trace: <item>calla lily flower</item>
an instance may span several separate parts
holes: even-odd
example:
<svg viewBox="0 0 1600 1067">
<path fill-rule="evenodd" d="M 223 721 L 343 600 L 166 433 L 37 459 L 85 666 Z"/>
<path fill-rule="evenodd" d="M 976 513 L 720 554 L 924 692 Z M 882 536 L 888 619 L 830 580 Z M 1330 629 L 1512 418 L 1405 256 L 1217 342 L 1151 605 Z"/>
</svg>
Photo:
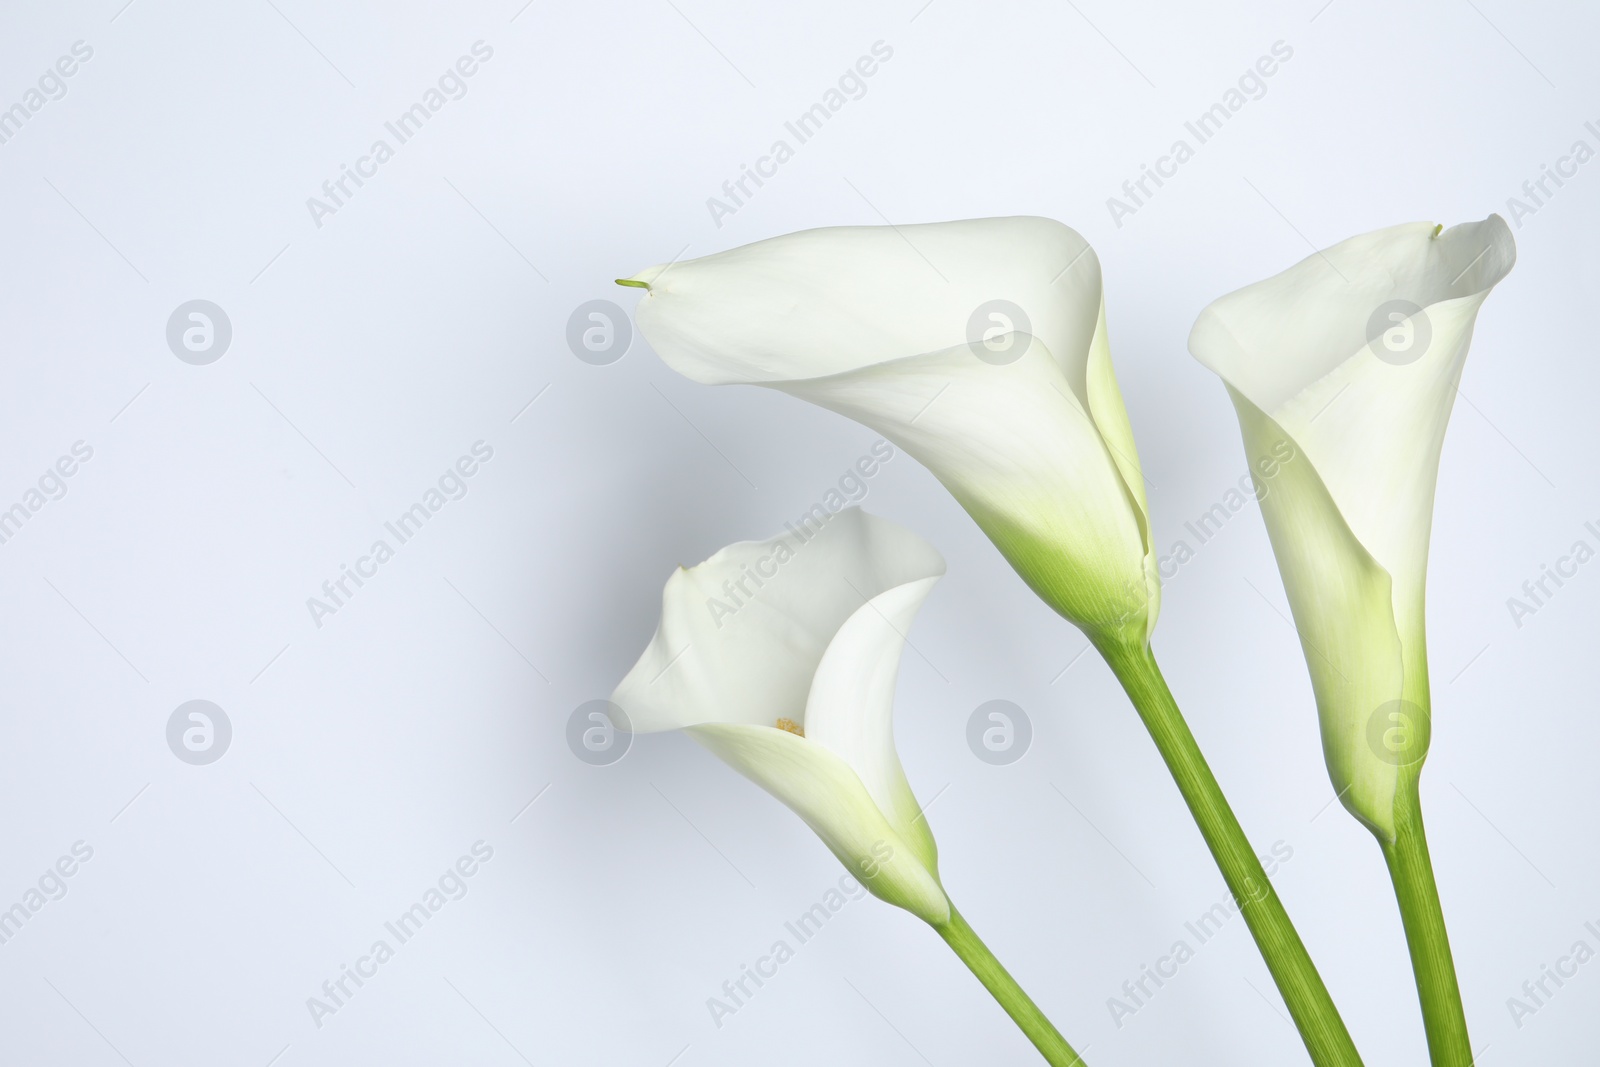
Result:
<svg viewBox="0 0 1600 1067">
<path fill-rule="evenodd" d="M 1434 1067 L 1470 1067 L 1473 1053 L 1422 819 L 1419 778 L 1430 740 L 1431 716 L 1424 625 L 1425 580 L 1435 487 L 1443 439 L 1480 305 L 1515 263 L 1514 240 L 1498 215 L 1448 230 L 1426 223 L 1397 226 L 1349 239 L 1273 277 L 1223 297 L 1202 311 L 1188 341 L 1193 355 L 1223 378 L 1235 403 L 1251 467 L 1276 480 L 1261 506 L 1311 675 L 1329 773 L 1343 805 L 1374 832 L 1387 861 L 1410 951 Z"/>
<path fill-rule="evenodd" d="M 665 585 L 661 621 L 652 642 L 612 695 L 635 733 L 683 729 L 734 768 L 779 799 L 803 819 L 859 882 L 877 897 L 909 911 L 934 927 L 1053 1067 L 1081 1067 L 1083 1061 L 976 935 L 948 898 L 940 881 L 935 842 L 902 768 L 893 739 L 892 710 L 900 659 L 914 616 L 946 567 L 941 555 L 924 540 L 894 524 L 848 507 L 821 524 L 759 542 L 736 542 L 694 568 L 678 568 Z"/>
<path fill-rule="evenodd" d="M 1313 682 L 1328 768 L 1342 802 L 1384 840 L 1395 838 L 1395 792 L 1403 775 L 1421 765 L 1429 742 L 1429 705 L 1424 632 L 1424 590 L 1435 483 L 1446 428 L 1480 304 L 1515 263 L 1515 242 L 1498 215 L 1444 231 L 1429 222 L 1396 226 L 1349 239 L 1274 276 L 1221 298 L 1201 312 L 1188 343 L 1197 360 L 1223 378 L 1236 407 L 1251 468 L 1273 473 L 1273 491 L 1260 501 Z"/>
<path fill-rule="evenodd" d="M 665 586 L 661 623 L 651 643 L 612 696 L 637 733 L 682 729 L 799 814 L 846 867 L 874 894 L 936 925 L 949 921 L 950 906 L 938 878 L 936 845 L 899 762 L 892 731 L 893 697 L 906 630 L 946 566 L 936 549 L 905 529 L 852 508 L 841 511 L 803 543 L 798 533 L 730 545 L 696 567 L 676 570 Z"/>
<path fill-rule="evenodd" d="M 1149 730 L 1235 897 L 1255 901 L 1244 915 L 1318 1067 L 1360 1063 L 1345 1026 L 1165 685 L 1148 645 L 1159 611 L 1159 583 L 1143 482 L 1129 421 L 1111 364 L 1099 261 L 1080 234 L 1048 218 L 1012 217 L 905 226 L 824 228 L 786 235 L 695 260 L 652 267 L 619 283 L 649 290 L 636 309 L 636 324 L 668 366 L 703 384 L 753 384 L 781 390 L 865 423 L 921 462 L 945 485 L 1038 596 L 1087 635 L 1122 682 Z"/>
<path fill-rule="evenodd" d="M 1014 217 L 892 227 L 841 227 L 801 231 L 694 260 L 656 266 L 622 282 L 649 289 L 635 313 L 639 328 L 670 367 L 699 383 L 754 384 L 782 390 L 867 424 L 922 462 L 943 482 L 1039 596 L 1092 635 L 1144 644 L 1159 612 L 1159 587 L 1136 448 L 1109 356 L 1099 262 L 1080 234 L 1047 218 Z"/>
</svg>

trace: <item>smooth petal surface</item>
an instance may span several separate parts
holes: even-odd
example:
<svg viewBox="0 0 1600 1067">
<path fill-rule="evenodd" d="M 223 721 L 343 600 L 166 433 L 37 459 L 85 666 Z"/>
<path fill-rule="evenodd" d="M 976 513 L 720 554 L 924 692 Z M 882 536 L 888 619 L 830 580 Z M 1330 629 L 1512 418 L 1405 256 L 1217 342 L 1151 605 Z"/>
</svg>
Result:
<svg viewBox="0 0 1600 1067">
<path fill-rule="evenodd" d="M 734 768 L 777 798 L 803 819 L 848 870 L 875 895 L 938 926 L 949 919 L 949 906 L 935 868 L 922 860 L 919 846 L 901 835 L 871 797 L 858 774 L 848 763 L 824 746 L 779 729 L 738 724 L 707 724 L 690 729 L 697 739 Z"/>
<path fill-rule="evenodd" d="M 1353 238 L 1304 260 L 1283 273 L 1219 299 L 1202 312 L 1189 339 L 1193 354 L 1280 426 L 1303 449 L 1324 480 L 1357 537 L 1402 586 L 1420 585 L 1424 576 L 1434 488 L 1442 442 L 1479 305 L 1515 263 L 1515 246 L 1505 222 L 1497 216 L 1441 232 L 1431 223 L 1408 224 Z"/>
<path fill-rule="evenodd" d="M 1429 222 L 1403 225 L 1350 239 L 1275 276 L 1222 298 L 1203 311 L 1188 341 L 1193 354 L 1229 384 L 1253 468 L 1287 442 L 1294 453 L 1261 503 L 1317 694 L 1329 771 L 1347 807 L 1381 834 L 1391 837 L 1394 784 L 1403 769 L 1416 767 L 1426 753 L 1428 694 L 1424 632 L 1424 595 L 1433 499 L 1444 436 L 1480 304 L 1515 262 L 1514 244 L 1503 220 L 1495 217 L 1443 231 Z"/>
<path fill-rule="evenodd" d="M 1373 745 L 1387 735 L 1392 725 L 1386 717 L 1374 728 L 1374 716 L 1404 711 L 1406 686 L 1405 652 L 1395 620 L 1391 577 L 1354 535 L 1314 467 L 1299 453 L 1279 465 L 1270 491 L 1259 500 L 1313 683 L 1326 764 L 1343 804 L 1367 825 L 1388 837 L 1393 837 L 1393 806 L 1401 768 L 1426 752 L 1426 735 L 1412 739 L 1418 746 Z M 1282 453 L 1283 430 L 1238 392 L 1231 390 L 1252 467 Z"/>
<path fill-rule="evenodd" d="M 932 546 L 899 527 L 851 508 L 840 512 L 804 539 L 796 531 L 768 541 L 734 544 L 693 569 L 680 569 L 667 584 L 661 625 L 651 646 L 612 696 L 639 731 L 687 727 L 699 741 L 799 814 L 871 892 L 936 924 L 947 920 L 950 912 L 937 876 L 937 848 L 897 757 L 892 730 L 893 698 L 905 633 L 945 566 Z"/>
<path fill-rule="evenodd" d="M 635 315 L 641 331 L 671 367 L 700 382 L 758 384 L 777 388 L 870 425 L 923 463 L 940 478 L 1041 596 L 1065 616 L 1088 629 L 1147 638 L 1159 608 L 1159 592 L 1137 453 L 1109 359 L 1098 260 L 1080 235 L 1058 223 L 1040 218 L 1005 218 L 899 227 L 850 227 L 805 231 L 688 262 L 652 268 L 635 277 L 650 286 Z M 982 350 L 985 338 L 1007 352 L 998 361 Z"/>
<path fill-rule="evenodd" d="M 843 623 L 868 600 L 892 588 L 944 574 L 944 560 L 930 544 L 903 528 L 852 507 L 839 512 L 804 541 L 794 530 L 768 540 L 733 543 L 694 568 L 678 568 L 664 589 L 661 623 L 642 657 L 619 685 L 612 699 L 627 712 L 634 732 L 653 732 L 719 721 L 771 726 L 784 717 L 804 727 L 812 681 L 822 657 Z"/>
<path fill-rule="evenodd" d="M 1131 627 L 1144 639 L 1159 607 L 1159 584 L 1147 576 L 1143 502 L 1133 496 L 1104 438 L 1068 388 L 1055 361 L 1036 339 L 1029 339 L 1021 357 L 1003 366 L 985 365 L 964 346 L 874 365 L 842 374 L 787 383 L 786 391 L 872 427 L 928 467 L 954 495 L 1037 592 L 1075 622 L 1106 632 Z"/>
<path fill-rule="evenodd" d="M 892 588 L 867 602 L 846 620 L 824 654 L 816 672 L 806 708 L 806 739 L 839 756 L 853 769 L 884 816 L 928 871 L 937 870 L 937 847 L 903 771 L 894 742 L 892 722 L 895 689 L 908 629 L 938 578 L 930 577 Z"/>
<path fill-rule="evenodd" d="M 679 373 L 704 384 L 769 383 L 824 376 L 968 343 L 969 318 L 980 305 L 1002 298 L 1024 309 L 1033 333 L 1058 360 L 1081 397 L 1089 342 L 1096 328 L 1101 292 L 1099 261 L 1083 238 L 1065 225 L 1044 218 L 1014 217 L 888 227 L 831 227 L 796 232 L 693 260 L 649 268 L 633 278 L 649 285 L 649 296 L 640 302 L 635 320 L 662 358 Z"/>
</svg>

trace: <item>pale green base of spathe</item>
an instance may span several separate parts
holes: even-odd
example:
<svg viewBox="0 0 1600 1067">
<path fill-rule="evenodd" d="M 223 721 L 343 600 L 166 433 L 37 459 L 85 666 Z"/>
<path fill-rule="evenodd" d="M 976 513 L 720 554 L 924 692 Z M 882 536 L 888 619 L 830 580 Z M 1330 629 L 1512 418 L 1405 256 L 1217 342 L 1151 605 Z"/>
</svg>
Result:
<svg viewBox="0 0 1600 1067">
<path fill-rule="evenodd" d="M 1095 640 L 1142 645 L 1147 641 L 1159 609 L 1159 583 L 1148 558 L 1135 565 L 1119 570 L 1109 563 L 1099 570 L 1067 556 L 1060 546 L 1025 529 L 1004 515 L 989 513 L 964 500 L 960 501 L 1022 579 L 1046 604 Z"/>
</svg>

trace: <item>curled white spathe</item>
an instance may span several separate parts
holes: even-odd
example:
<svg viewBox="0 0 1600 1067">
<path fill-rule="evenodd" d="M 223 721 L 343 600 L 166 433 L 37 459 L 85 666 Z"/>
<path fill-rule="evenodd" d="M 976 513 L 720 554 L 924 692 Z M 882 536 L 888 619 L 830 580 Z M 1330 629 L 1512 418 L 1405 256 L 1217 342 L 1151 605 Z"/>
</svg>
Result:
<svg viewBox="0 0 1600 1067">
<path fill-rule="evenodd" d="M 679 568 L 666 583 L 659 630 L 612 696 L 637 733 L 683 728 L 721 758 L 793 809 L 871 892 L 937 925 L 949 921 L 949 904 L 939 881 L 935 842 L 905 776 L 894 744 L 892 719 L 895 685 L 907 629 L 945 567 L 936 549 L 897 525 L 849 507 L 823 522 L 764 541 L 731 544 L 694 568 Z"/>
<path fill-rule="evenodd" d="M 754 384 L 779 389 L 865 423 L 922 462 L 947 486 L 1034 589 L 1062 614 L 1094 634 L 1145 641 L 1158 613 L 1159 595 L 1142 478 L 1130 426 L 1110 362 L 1099 262 L 1082 236 L 1052 219 L 1016 217 L 892 227 L 834 227 L 789 234 L 698 259 L 652 267 L 628 281 L 649 288 L 635 313 L 639 329 L 670 367 L 706 384 Z"/>
<path fill-rule="evenodd" d="M 1190 352 L 1228 384 L 1252 466 L 1283 442 L 1293 443 L 1296 460 L 1284 465 L 1261 504 L 1317 696 L 1327 763 L 1344 804 L 1382 836 L 1393 834 L 1392 807 L 1398 774 L 1420 765 L 1428 742 L 1429 706 L 1424 633 L 1424 597 L 1434 495 L 1443 441 L 1480 305 L 1515 262 L 1515 244 L 1505 222 L 1497 216 L 1445 230 L 1431 223 L 1405 224 L 1357 236 L 1307 258 L 1285 271 L 1216 300 L 1201 313 L 1189 337 Z"/>
</svg>

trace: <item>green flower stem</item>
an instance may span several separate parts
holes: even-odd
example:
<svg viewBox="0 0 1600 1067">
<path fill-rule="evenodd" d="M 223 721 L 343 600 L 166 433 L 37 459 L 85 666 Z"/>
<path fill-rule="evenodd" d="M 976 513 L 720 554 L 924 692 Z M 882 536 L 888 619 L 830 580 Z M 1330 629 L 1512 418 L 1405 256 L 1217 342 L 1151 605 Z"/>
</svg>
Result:
<svg viewBox="0 0 1600 1067">
<path fill-rule="evenodd" d="M 1085 1063 L 977 935 L 952 904 L 949 922 L 934 927 L 1040 1052 L 1051 1067 L 1082 1067 Z"/>
<path fill-rule="evenodd" d="M 1124 687 L 1166 763 L 1252 933 L 1316 1067 L 1358 1067 L 1362 1062 L 1342 1019 L 1279 898 L 1205 760 L 1174 699 L 1148 646 L 1096 642 L 1097 647 Z"/>
<path fill-rule="evenodd" d="M 1473 1057 L 1460 992 L 1423 826 L 1417 773 L 1402 773 L 1395 804 L 1397 836 L 1393 842 L 1381 842 L 1396 894 L 1414 971 L 1430 1053 L 1431 1067 L 1471 1067 Z"/>
</svg>

